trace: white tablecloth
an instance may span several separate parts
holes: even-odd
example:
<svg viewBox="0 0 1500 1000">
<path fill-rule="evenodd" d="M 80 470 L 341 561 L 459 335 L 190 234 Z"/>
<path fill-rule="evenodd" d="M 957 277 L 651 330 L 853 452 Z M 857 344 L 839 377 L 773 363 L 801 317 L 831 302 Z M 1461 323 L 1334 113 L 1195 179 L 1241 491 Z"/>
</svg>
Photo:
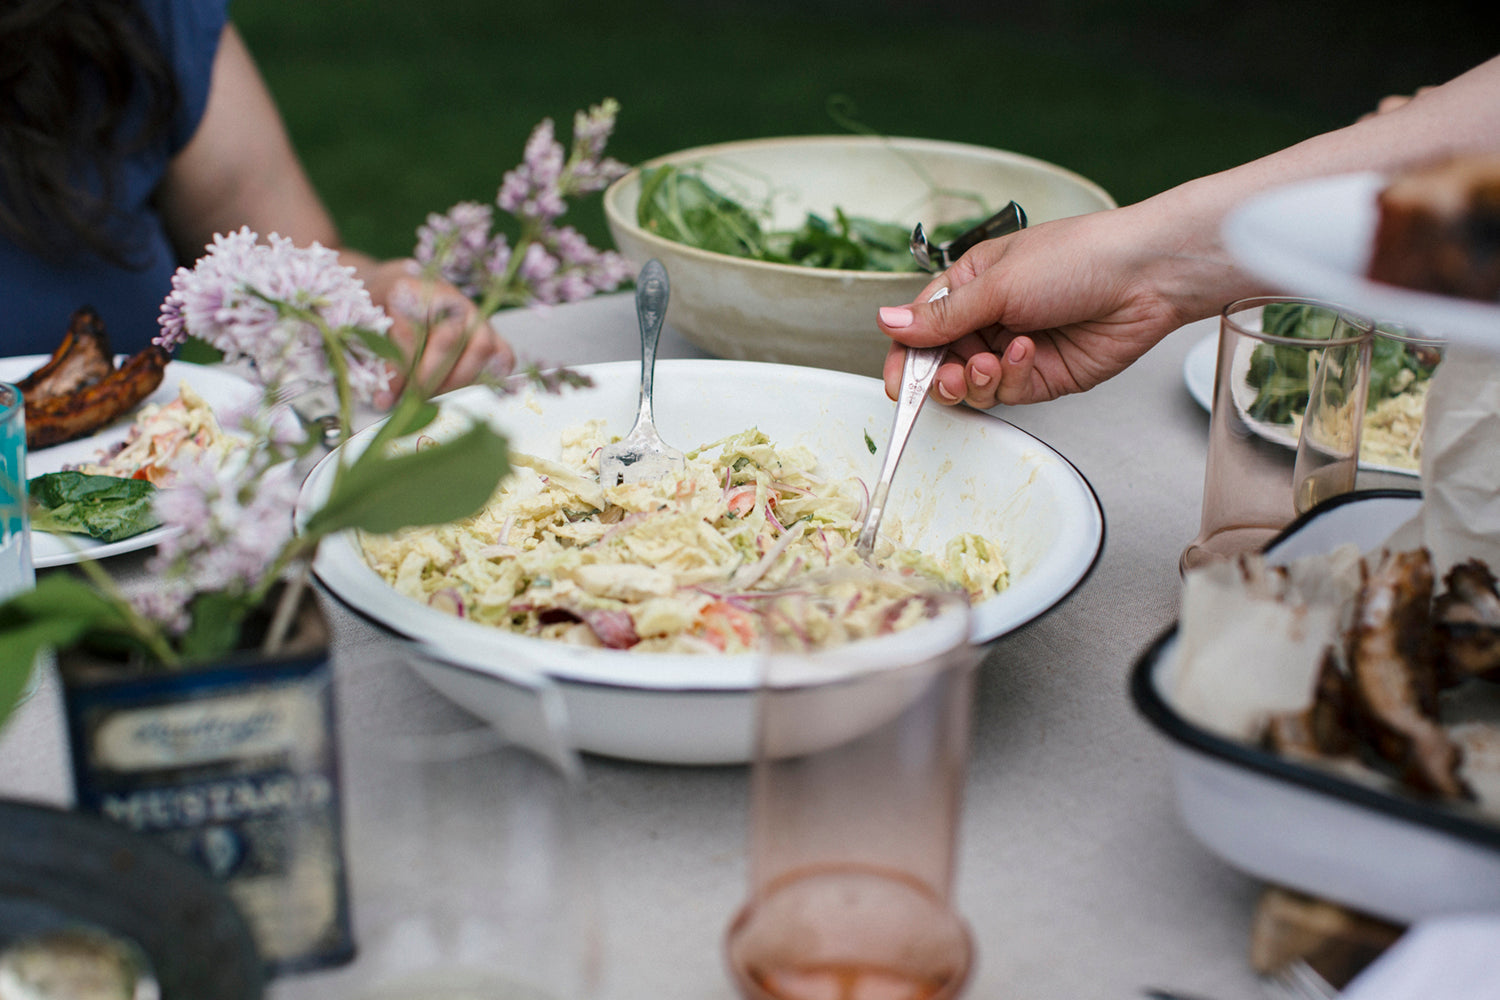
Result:
<svg viewBox="0 0 1500 1000">
<path fill-rule="evenodd" d="M 1224 1000 L 1252 1000 L 1260 995 L 1247 961 L 1248 930 L 1259 886 L 1206 853 L 1177 820 L 1163 742 L 1135 712 L 1125 686 L 1134 659 L 1177 615 L 1178 554 L 1197 529 L 1208 419 L 1183 386 L 1181 363 L 1190 346 L 1216 329 L 1211 321 L 1175 332 L 1128 371 L 1089 393 L 999 413 L 1071 458 L 1100 495 L 1107 523 L 1105 550 L 1092 574 L 1067 600 L 1041 619 L 995 643 L 982 669 L 958 872 L 958 905 L 971 924 L 979 958 L 969 997 L 1073 1000 L 1139 997 L 1147 985 Z M 605 1000 L 730 1000 L 734 995 L 723 966 L 721 933 L 744 893 L 745 768 L 682 768 L 588 758 L 583 808 L 601 879 Z M 568 364 L 638 358 L 639 344 L 631 296 L 615 295 L 506 318 L 505 330 L 524 359 Z M 0 733 L 0 794 L 66 804 L 69 797 L 65 742 L 55 686 L 50 678 Z M 387 632 L 330 601 L 339 685 L 359 685 L 358 651 L 388 641 Z M 706 356 L 669 328 L 662 340 L 662 357 Z M 117 569 L 139 568 L 139 557 L 123 557 Z M 482 851 L 478 843 L 449 849 Z"/>
</svg>

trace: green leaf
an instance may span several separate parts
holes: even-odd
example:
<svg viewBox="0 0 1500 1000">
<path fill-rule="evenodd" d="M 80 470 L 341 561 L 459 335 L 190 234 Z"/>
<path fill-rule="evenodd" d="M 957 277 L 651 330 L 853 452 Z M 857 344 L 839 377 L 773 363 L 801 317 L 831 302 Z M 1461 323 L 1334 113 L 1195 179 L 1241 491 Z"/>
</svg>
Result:
<svg viewBox="0 0 1500 1000">
<path fill-rule="evenodd" d="M 789 250 L 792 262 L 803 266 L 850 270 L 862 270 L 866 268 L 867 257 L 863 248 L 840 229 L 832 226 L 823 218 L 814 214 L 809 214 L 801 229 L 797 230 Z"/>
<path fill-rule="evenodd" d="M 696 175 L 670 165 L 643 171 L 637 213 L 638 225 L 664 238 L 710 251 L 745 257 L 760 257 L 764 246 L 760 225 L 755 216 L 738 203 L 716 191 Z"/>
<path fill-rule="evenodd" d="M 400 347 L 393 342 L 388 336 L 359 327 L 349 328 L 371 351 L 384 360 L 388 361 L 399 368 L 404 366 L 410 362 Z"/>
<path fill-rule="evenodd" d="M 388 417 L 380 432 L 379 437 L 385 440 L 392 440 L 413 434 L 429 426 L 437 417 L 440 411 L 438 406 L 430 401 L 407 395 Z"/>
<path fill-rule="evenodd" d="M 156 527 L 161 523 L 153 508 L 157 488 L 147 481 L 69 471 L 41 474 L 28 482 L 28 489 L 32 500 L 31 527 L 35 530 L 57 533 L 76 533 L 107 542 L 128 538 Z"/>
<path fill-rule="evenodd" d="M 46 650 L 73 646 L 92 633 L 128 632 L 128 622 L 123 610 L 80 578 L 66 573 L 53 573 L 43 577 L 34 588 L 14 595 L 0 607 L 0 689 L 20 689 L 36 656 Z M 16 671 L 22 675 L 18 683 L 15 677 Z"/>
<path fill-rule="evenodd" d="M 216 591 L 200 593 L 193 598 L 189 608 L 192 623 L 180 640 L 180 649 L 185 660 L 192 661 L 208 660 L 222 656 L 236 649 L 239 643 L 242 625 L 252 609 L 243 598 Z"/>
<path fill-rule="evenodd" d="M 353 528 L 384 534 L 406 527 L 448 523 L 475 514 L 491 497 L 499 482 L 509 471 L 507 440 L 486 424 L 477 424 L 456 439 L 403 454 L 388 454 L 374 448 L 368 449 L 345 470 L 323 507 L 310 517 L 304 530 L 307 537 L 316 538 Z"/>
</svg>

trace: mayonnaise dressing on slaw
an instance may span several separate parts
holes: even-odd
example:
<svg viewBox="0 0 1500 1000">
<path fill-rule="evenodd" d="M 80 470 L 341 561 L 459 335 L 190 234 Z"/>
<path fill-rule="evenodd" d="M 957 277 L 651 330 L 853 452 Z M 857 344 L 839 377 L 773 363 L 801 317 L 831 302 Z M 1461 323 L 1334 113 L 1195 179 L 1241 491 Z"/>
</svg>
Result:
<svg viewBox="0 0 1500 1000">
<path fill-rule="evenodd" d="M 904 546 L 898 517 L 886 516 L 872 562 L 888 572 L 872 576 L 854 546 L 868 498 L 859 478 L 825 479 L 808 448 L 775 446 L 758 430 L 750 429 L 690 451 L 684 473 L 664 480 L 605 488 L 598 483 L 598 451 L 607 441 L 603 421 L 592 421 L 563 433 L 559 459 L 512 454 L 513 470 L 481 513 L 454 524 L 359 537 L 367 563 L 400 593 L 477 622 L 561 642 L 659 652 L 737 652 L 753 648 L 763 628 L 792 633 L 808 646 L 823 646 L 900 629 L 925 617 L 921 593 L 936 586 L 964 590 L 975 603 L 1005 590 L 1010 576 L 998 543 L 975 534 L 956 534 L 936 556 Z M 786 602 L 778 599 L 776 621 L 761 613 L 773 597 L 798 596 L 796 616 L 785 615 Z"/>
</svg>

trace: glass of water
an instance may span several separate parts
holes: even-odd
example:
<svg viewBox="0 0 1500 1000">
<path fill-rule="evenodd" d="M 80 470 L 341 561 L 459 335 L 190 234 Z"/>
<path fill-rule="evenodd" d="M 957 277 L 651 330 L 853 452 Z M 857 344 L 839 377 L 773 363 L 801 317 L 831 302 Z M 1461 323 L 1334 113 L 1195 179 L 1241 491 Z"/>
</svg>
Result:
<svg viewBox="0 0 1500 1000">
<path fill-rule="evenodd" d="M 19 388 L 9 383 L 0 383 L 0 601 L 32 586 L 34 579 L 27 509 L 26 432 L 23 397 Z"/>
<path fill-rule="evenodd" d="M 14 384 L 0 382 L 0 602 L 32 587 L 35 579 L 32 559 L 28 514 L 26 432 L 23 395 Z M 14 702 L 28 697 L 34 686 L 32 664 L 0 664 L 0 719 L 5 715 L 6 708 Z"/>
</svg>

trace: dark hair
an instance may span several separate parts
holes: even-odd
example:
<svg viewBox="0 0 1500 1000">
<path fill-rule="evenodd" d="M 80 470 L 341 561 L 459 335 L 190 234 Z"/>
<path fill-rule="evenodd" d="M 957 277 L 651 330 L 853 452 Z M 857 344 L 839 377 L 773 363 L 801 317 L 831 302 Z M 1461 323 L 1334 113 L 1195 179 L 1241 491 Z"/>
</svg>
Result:
<svg viewBox="0 0 1500 1000">
<path fill-rule="evenodd" d="M 112 263 L 128 267 L 142 248 L 127 243 L 111 228 L 117 217 L 118 165 L 122 158 L 151 146 L 168 133 L 180 99 L 175 79 L 154 27 L 134 0 L 0 0 L 0 232 L 27 250 L 55 263 L 92 252 Z"/>
</svg>

